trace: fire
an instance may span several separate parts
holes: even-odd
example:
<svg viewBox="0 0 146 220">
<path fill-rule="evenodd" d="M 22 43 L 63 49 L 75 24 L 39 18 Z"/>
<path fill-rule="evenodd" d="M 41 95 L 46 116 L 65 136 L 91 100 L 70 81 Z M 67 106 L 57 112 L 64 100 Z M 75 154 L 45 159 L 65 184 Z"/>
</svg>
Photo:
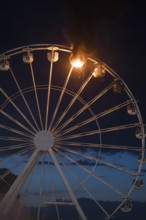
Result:
<svg viewBox="0 0 146 220">
<path fill-rule="evenodd" d="M 84 52 L 79 52 L 75 54 L 71 53 L 73 54 L 71 54 L 69 60 L 70 58 L 70 62 L 72 66 L 76 68 L 80 68 L 84 65 L 86 61 L 86 56 L 82 53 Z"/>
</svg>

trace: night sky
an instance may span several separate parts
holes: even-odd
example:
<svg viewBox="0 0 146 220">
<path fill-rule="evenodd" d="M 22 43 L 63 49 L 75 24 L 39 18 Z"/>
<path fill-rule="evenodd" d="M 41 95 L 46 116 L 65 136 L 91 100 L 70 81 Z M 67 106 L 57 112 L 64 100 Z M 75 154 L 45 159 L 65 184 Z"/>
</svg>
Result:
<svg viewBox="0 0 146 220">
<path fill-rule="evenodd" d="M 85 0 L 76 0 L 72 1 L 62 0 L 47 1 L 43 0 L 29 1 L 10 1 L 2 1 L 0 5 L 0 41 L 0 53 L 7 51 L 20 46 L 26 45 L 43 43 L 58 44 L 68 46 L 72 45 L 74 49 L 83 48 L 84 52 L 90 55 L 98 58 L 103 61 L 117 72 L 124 80 L 132 92 L 138 103 L 144 123 L 146 123 L 146 116 L 145 111 L 146 107 L 145 94 L 145 81 L 146 65 L 145 67 L 146 33 L 145 24 L 146 18 L 144 2 L 136 0 L 131 1 L 121 0 L 98 0 L 100 1 L 93 0 L 89 1 Z M 145 206 L 135 203 L 134 211 L 129 218 L 135 220 L 144 220 L 146 213 L 144 212 Z M 140 192 L 135 197 L 136 202 L 146 202 L 146 165 L 144 165 L 142 169 L 142 177 L 144 180 L 144 185 Z M 129 219 L 124 216 L 119 216 L 119 219 Z M 142 212 L 141 216 L 139 216 L 139 212 Z M 110 162 L 110 153 L 108 156 Z M 125 155 L 126 160 L 128 160 Z"/>
</svg>

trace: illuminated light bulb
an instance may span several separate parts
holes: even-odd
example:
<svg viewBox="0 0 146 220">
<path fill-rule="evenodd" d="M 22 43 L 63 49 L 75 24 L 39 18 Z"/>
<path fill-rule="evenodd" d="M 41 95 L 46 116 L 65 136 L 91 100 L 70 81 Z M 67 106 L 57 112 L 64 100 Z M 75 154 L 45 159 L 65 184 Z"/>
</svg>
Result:
<svg viewBox="0 0 146 220">
<path fill-rule="evenodd" d="M 76 68 L 80 68 L 85 64 L 86 60 L 86 58 L 84 54 L 82 53 L 76 53 L 78 54 L 73 55 L 75 54 L 71 54 L 69 59 L 72 66 Z"/>
</svg>

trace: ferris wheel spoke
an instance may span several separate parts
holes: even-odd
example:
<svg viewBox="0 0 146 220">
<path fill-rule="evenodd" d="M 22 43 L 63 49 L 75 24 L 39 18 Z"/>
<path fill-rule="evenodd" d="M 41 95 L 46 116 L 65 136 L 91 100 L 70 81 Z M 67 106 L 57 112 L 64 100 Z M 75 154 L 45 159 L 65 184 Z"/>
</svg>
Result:
<svg viewBox="0 0 146 220">
<path fill-rule="evenodd" d="M 0 181 L 7 181 L 5 179 L 10 173 L 11 175 L 11 171 L 16 169 L 18 167 L 23 163 L 25 162 L 25 158 L 24 158 L 21 160 L 13 166 L 12 167 L 11 165 L 11 170 L 6 170 L 0 177 Z M 8 185 L 8 184 L 7 183 L 7 185 Z"/>
<path fill-rule="evenodd" d="M 0 136 L 0 140 L 5 141 L 14 141 L 19 142 L 32 143 L 32 140 L 27 138 L 14 137 L 10 136 Z"/>
<path fill-rule="evenodd" d="M 60 220 L 58 207 L 56 204 L 55 208 L 56 207 L 57 219 L 58 220 Z"/>
<path fill-rule="evenodd" d="M 87 194 L 96 204 L 103 212 L 106 216 L 110 216 L 109 215 L 105 209 L 103 207 L 97 200 L 97 198 L 95 198 L 95 194 L 94 196 L 88 189 L 83 181 L 81 182 L 79 178 L 75 172 L 74 172 L 70 169 L 69 168 L 64 162 L 63 159 L 62 161 L 60 157 L 59 159 L 63 165 L 74 178 L 79 184 Z"/>
<path fill-rule="evenodd" d="M 80 88 L 75 95 L 69 104 L 60 117 L 56 123 L 53 127 L 52 132 L 54 131 L 63 119 L 67 113 L 74 103 L 78 98 L 82 91 L 84 90 L 86 86 L 92 78 L 93 77 L 92 73 L 81 86 Z"/>
<path fill-rule="evenodd" d="M 0 110 L 0 113 L 7 117 L 9 119 L 22 128 L 29 133 L 33 135 L 35 134 L 35 133 L 21 123 L 20 121 L 16 120 L 17 119 L 13 117 L 9 115 L 9 114 L 2 110 Z"/>
<path fill-rule="evenodd" d="M 133 128 L 138 126 L 140 124 L 136 123 L 132 123 L 130 124 L 123 125 L 107 128 L 106 128 L 98 130 L 94 130 L 86 132 L 80 133 L 74 135 L 66 136 L 62 137 L 62 135 L 58 136 L 60 137 L 60 140 L 64 140 L 77 138 L 93 135 L 100 134 L 101 132 L 103 133 L 117 131 L 127 129 Z"/>
<path fill-rule="evenodd" d="M 73 202 L 82 220 L 86 220 L 86 217 L 79 204 L 75 195 L 74 194 L 74 193 L 65 176 L 61 168 L 60 167 L 60 166 L 56 157 L 53 149 L 50 149 L 49 152 L 50 155 L 59 174 L 62 179 L 63 182 L 69 194 L 70 195 Z"/>
<path fill-rule="evenodd" d="M 86 143 L 88 142 L 76 142 L 66 141 L 62 141 L 58 139 L 59 140 L 55 143 L 57 144 L 61 144 L 62 146 L 66 145 L 69 146 L 80 147 L 84 147 L 97 148 L 101 148 L 102 144 L 90 143 L 91 142 Z"/>
<path fill-rule="evenodd" d="M 34 90 L 36 102 L 39 116 L 39 118 L 41 125 L 42 130 L 43 128 L 42 115 L 41 114 L 40 105 L 37 92 L 36 84 L 33 68 L 31 61 L 30 64 L 30 68 L 33 84 Z M 29 52 L 28 53 L 29 55 Z"/>
<path fill-rule="evenodd" d="M 82 133 L 78 133 L 73 135 L 62 136 L 60 135 L 58 139 L 58 140 L 62 141 L 63 140 L 73 139 L 83 137 L 89 136 L 101 133 L 96 130 L 94 130 L 92 131 Z"/>
<path fill-rule="evenodd" d="M 45 125 L 45 129 L 47 130 L 48 126 L 48 119 L 49 111 L 50 103 L 50 99 L 51 85 L 52 77 L 53 63 L 54 63 L 52 58 L 50 65 L 50 71 L 48 84 L 47 95 L 46 111 Z M 54 57 L 54 50 L 52 50 L 52 57 Z"/>
<path fill-rule="evenodd" d="M 105 209 L 97 200 L 93 194 L 94 193 L 91 193 L 85 185 L 86 184 L 81 183 L 82 185 L 82 186 L 89 196 L 96 204 L 103 212 L 108 218 L 109 214 Z"/>
<path fill-rule="evenodd" d="M 59 141 L 59 138 L 57 143 L 56 141 L 56 144 L 61 144 L 62 146 L 64 145 L 78 147 L 83 147 L 98 148 L 108 149 L 119 150 L 135 151 L 139 152 L 141 151 L 140 147 L 129 146 L 123 145 L 106 144 L 91 143 L 89 142 L 75 142 L 63 141 Z"/>
<path fill-rule="evenodd" d="M 12 154 L 8 156 L 2 160 L 0 160 L 0 164 L 3 163 L 4 163 L 9 160 L 13 158 L 16 158 L 18 156 L 22 156 L 22 155 L 32 151 L 32 148 L 30 147 L 24 150 L 19 151 L 19 152 Z"/>
<path fill-rule="evenodd" d="M 85 184 L 86 183 L 81 182 L 81 185 L 86 193 L 88 194 L 89 198 L 91 198 L 95 203 L 103 212 L 106 216 L 109 216 L 108 212 L 107 212 L 103 206 L 97 201 L 97 197 L 96 199 L 94 194 L 93 196 L 93 193 L 90 192 Z"/>
<path fill-rule="evenodd" d="M 37 131 L 33 125 L 32 126 L 32 122 L 31 124 L 30 122 L 23 113 L 14 102 L 6 93 L 5 91 L 4 93 L 4 91 L 1 87 L 0 90 L 2 93 L 6 98 L 13 106 L 17 111 L 23 118 L 31 127 L 36 133 Z"/>
<path fill-rule="evenodd" d="M 137 174 L 138 173 L 132 170 L 127 169 L 117 164 L 105 161 L 106 160 L 99 159 L 99 163 L 105 165 L 109 167 L 111 167 L 117 170 L 119 170 L 126 173 L 130 175 L 136 176 Z"/>
<path fill-rule="evenodd" d="M 124 199 L 123 200 L 116 208 L 110 215 L 111 218 L 122 206 L 125 202 L 126 200 L 127 202 L 127 197 Z"/>
<path fill-rule="evenodd" d="M 44 166 L 43 159 L 42 157 L 41 166 L 41 172 L 40 179 L 40 183 L 39 196 L 38 194 L 39 198 L 41 198 L 43 190 L 43 186 L 44 172 Z M 39 204 L 37 214 L 37 220 L 39 220 L 40 219 L 41 205 L 42 204 Z"/>
<path fill-rule="evenodd" d="M 49 157 L 47 157 L 47 174 L 48 174 L 53 183 L 52 185 L 50 184 L 52 186 L 51 189 L 52 194 L 55 195 L 55 189 L 56 183 L 54 179 L 54 177 L 52 173 L 52 170 L 50 168 L 50 164 Z M 55 201 L 55 197 L 54 195 L 54 199 Z M 50 154 L 48 152 L 48 155 L 47 156 Z"/>
<path fill-rule="evenodd" d="M 140 150 L 141 152 L 140 147 L 129 146 L 121 145 L 116 145 L 112 144 L 114 145 L 106 144 L 102 144 L 101 147 L 105 149 L 121 150 L 131 151 L 140 152 Z"/>
<path fill-rule="evenodd" d="M 47 204 L 55 204 L 56 210 L 56 212 L 58 208 L 57 205 L 58 203 L 56 199 L 57 187 L 58 183 L 57 185 L 55 179 L 54 171 L 52 174 L 52 170 L 50 168 L 50 163 L 49 158 L 48 156 L 47 160 L 48 174 L 51 180 L 52 180 L 52 184 L 49 185 L 53 186 L 51 188 L 52 197 L 54 200 L 54 202 L 47 202 Z M 61 193 L 60 193 L 60 196 L 64 196 L 64 192 L 63 194 Z M 61 201 L 60 205 L 62 203 Z"/>
<path fill-rule="evenodd" d="M 12 70 L 12 68 L 10 68 L 10 71 L 13 78 L 15 82 L 19 92 L 20 92 L 22 98 L 31 116 L 38 130 L 39 130 L 38 124 L 37 123 L 33 115 L 29 105 L 28 104 L 28 103 L 23 93 L 23 90 L 21 89 L 19 84 Z"/>
<path fill-rule="evenodd" d="M 98 176 L 91 171 L 84 167 L 76 161 L 69 156 L 62 152 L 56 148 L 55 149 L 55 150 L 70 161 L 76 165 L 77 165 L 77 167 L 84 171 L 88 174 L 95 178 L 96 179 L 100 182 L 102 183 L 111 190 L 114 191 L 114 192 L 122 197 L 125 197 L 125 194 L 124 194 L 120 191 L 114 187 L 102 178 Z"/>
<path fill-rule="evenodd" d="M 33 138 L 33 136 L 31 136 L 28 134 L 20 131 L 11 127 L 1 124 L 0 123 L 0 128 L 14 133 L 18 134 L 22 136 L 24 136 L 28 138 Z"/>
<path fill-rule="evenodd" d="M 114 112 L 115 111 L 120 109 L 126 106 L 130 103 L 130 100 L 127 101 L 122 103 L 118 105 L 114 106 L 111 108 L 105 111 L 100 113 L 85 120 L 77 124 L 76 125 L 69 128 L 59 133 L 62 135 L 63 135 L 79 128 L 92 122 L 101 118 L 102 117 L 103 117 L 109 114 Z"/>
<path fill-rule="evenodd" d="M 32 186 L 33 178 L 35 174 L 34 175 L 36 168 L 37 170 L 37 164 L 38 158 L 35 162 L 30 174 L 29 173 L 30 177 L 29 175 L 29 180 L 24 190 L 23 194 L 26 194 L 31 193 L 30 190 L 31 184 Z"/>
<path fill-rule="evenodd" d="M 99 130 L 103 133 L 110 132 L 123 130 L 128 129 L 135 128 L 140 125 L 138 124 L 140 123 L 130 123 L 132 124 L 127 124 L 113 127 L 101 129 Z M 98 132 L 99 134 L 99 131 Z"/>
<path fill-rule="evenodd" d="M 114 81 L 104 89 L 100 92 L 92 99 L 81 108 L 67 120 L 66 119 L 66 123 L 65 121 L 61 126 L 57 128 L 56 132 L 58 133 L 65 127 L 70 123 L 76 118 L 80 115 L 93 104 L 105 94 L 112 88 L 116 80 Z"/>
<path fill-rule="evenodd" d="M 71 74 L 73 70 L 73 67 L 71 67 L 66 79 L 66 80 L 62 88 L 61 94 L 60 94 L 57 104 L 55 108 L 55 110 L 50 123 L 48 130 L 51 130 L 53 124 L 57 113 L 61 102 L 65 91 L 70 78 Z"/>
<path fill-rule="evenodd" d="M 48 160 L 48 164 L 47 162 L 48 166 L 48 172 L 50 175 L 50 179 L 53 180 L 52 189 L 53 194 L 55 195 L 56 190 L 56 181 L 54 180 L 54 176 L 53 176 L 51 171 L 49 167 L 49 158 Z M 56 202 L 54 202 L 57 215 L 57 219 L 60 220 L 58 206 L 57 207 L 57 202 L 55 198 L 55 196 L 54 197 L 54 201 Z M 51 204 L 51 203 L 50 202 L 50 204 Z"/>
<path fill-rule="evenodd" d="M 0 152 L 5 151 L 14 150 L 22 148 L 25 148 L 31 144 L 25 144 L 27 143 L 23 144 L 11 145 L 4 147 L 0 147 Z"/>
<path fill-rule="evenodd" d="M 106 162 L 106 161 L 96 157 L 86 155 L 77 151 L 78 150 L 74 150 L 64 147 L 63 147 L 60 145 L 55 145 L 56 148 L 67 152 L 71 153 L 75 155 L 77 155 L 84 158 L 89 159 L 91 161 L 95 161 L 96 163 L 105 165 L 109 167 L 111 167 L 115 169 L 119 170 L 134 176 L 135 175 L 137 175 L 137 173 L 131 170 L 129 170 L 123 167 L 118 165 L 119 164 L 115 164 L 110 162 Z"/>
</svg>

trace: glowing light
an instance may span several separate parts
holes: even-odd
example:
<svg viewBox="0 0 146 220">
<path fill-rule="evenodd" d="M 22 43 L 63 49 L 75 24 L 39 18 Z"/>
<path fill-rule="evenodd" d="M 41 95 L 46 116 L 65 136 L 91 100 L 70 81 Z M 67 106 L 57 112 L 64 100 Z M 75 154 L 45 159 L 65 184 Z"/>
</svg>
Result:
<svg viewBox="0 0 146 220">
<path fill-rule="evenodd" d="M 86 59 L 85 55 L 81 52 L 76 54 L 74 55 L 75 54 L 71 54 L 70 59 L 69 57 L 71 65 L 76 68 L 80 68 L 81 67 L 85 64 L 86 60 Z"/>
</svg>

